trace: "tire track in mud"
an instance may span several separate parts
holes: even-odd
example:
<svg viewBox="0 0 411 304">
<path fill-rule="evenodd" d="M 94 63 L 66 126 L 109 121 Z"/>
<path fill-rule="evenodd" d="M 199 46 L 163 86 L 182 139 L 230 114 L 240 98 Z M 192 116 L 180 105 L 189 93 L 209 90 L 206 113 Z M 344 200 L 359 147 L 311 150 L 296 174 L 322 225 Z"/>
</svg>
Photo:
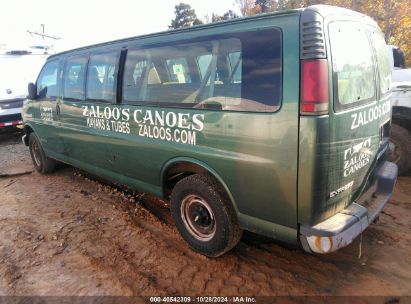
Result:
<svg viewBox="0 0 411 304">
<path fill-rule="evenodd" d="M 247 288 L 247 283 L 250 284 L 251 280 L 245 279 L 238 275 L 234 265 L 238 265 L 238 258 L 230 257 L 233 268 L 227 267 L 229 263 L 223 263 L 219 260 L 212 260 L 192 252 L 179 236 L 169 223 L 162 223 L 149 212 L 137 205 L 133 211 L 131 205 L 120 201 L 116 206 L 119 206 L 127 222 L 139 237 L 131 246 L 121 247 L 118 242 L 109 241 L 101 235 L 97 234 L 94 239 L 88 236 L 88 240 L 80 240 L 80 244 L 86 244 L 85 248 L 92 248 L 99 241 L 97 253 L 102 251 L 105 255 L 97 254 L 95 250 L 84 252 L 99 268 L 108 268 L 112 270 L 120 270 L 122 282 L 131 288 L 133 282 L 137 281 L 134 274 L 139 274 L 147 280 L 140 280 L 143 287 L 152 286 L 159 288 L 167 294 L 180 294 L 189 291 L 199 294 L 205 292 L 218 294 L 223 291 L 233 294 L 254 292 L 258 292 L 262 287 L 256 286 Z M 90 213 L 82 217 L 86 224 L 98 222 L 97 218 Z M 96 193 L 87 187 L 88 197 Z M 220 288 L 216 289 L 217 285 L 209 281 L 220 281 Z M 141 294 L 141 289 L 133 289 L 134 293 Z M 145 249 L 141 255 L 137 247 Z M 110 248 L 112 252 L 107 252 L 103 248 Z M 269 292 L 269 287 L 265 286 L 264 290 Z M 72 230 L 69 234 L 73 234 L 76 230 Z M 225 269 L 225 273 L 221 273 L 221 269 Z M 266 278 L 265 274 L 261 274 L 262 278 Z M 111 205 L 112 202 L 105 202 Z M 168 266 L 164 270 L 164 265 Z M 95 226 L 93 229 L 98 230 Z M 121 239 L 124 237 L 117 236 Z"/>
<path fill-rule="evenodd" d="M 36 228 L 36 223 L 33 219 L 27 218 L 16 219 L 8 218 L 2 218 L 0 221 L 0 239 L 2 240 L 0 243 L 0 270 L 2 274 L 0 281 L 0 285 L 10 290 L 14 293 L 18 290 L 18 285 L 25 281 L 24 274 L 26 269 L 31 266 L 32 262 L 38 256 L 36 251 L 40 244 L 39 234 Z"/>
<path fill-rule="evenodd" d="M 231 269 L 227 267 L 227 263 L 220 268 L 221 262 L 207 258 L 190 251 L 188 247 L 171 226 L 171 219 L 167 215 L 163 216 L 164 212 L 157 212 L 157 214 L 161 214 L 163 223 L 159 222 L 152 214 L 143 209 L 139 210 L 137 215 L 132 212 L 127 204 L 122 205 L 132 219 L 134 224 L 151 233 L 150 238 L 154 237 L 166 243 L 165 253 L 174 250 L 180 254 L 177 257 L 184 267 L 174 271 L 178 278 L 188 278 L 187 283 L 196 285 L 196 289 L 199 294 L 207 291 L 207 294 L 213 293 L 220 294 L 225 291 L 229 294 L 248 294 L 253 293 L 258 294 L 261 290 L 270 291 L 270 286 L 261 287 L 261 282 L 270 278 L 262 271 L 256 274 L 251 278 L 244 278 L 244 274 L 248 274 L 252 269 L 242 270 L 239 275 L 239 258 L 232 256 L 230 260 L 235 260 Z M 176 291 L 180 294 L 184 292 L 184 288 L 176 288 L 179 284 L 168 284 L 174 286 L 170 291 Z M 165 263 L 168 264 L 175 261 L 175 257 L 171 255 Z M 260 282 L 259 286 L 248 286 L 252 280 Z M 155 269 L 155 265 L 149 265 L 145 268 L 151 269 Z M 225 268 L 226 272 L 219 276 L 220 270 Z M 214 261 L 217 267 L 209 267 Z M 145 206 L 150 205 L 146 202 L 141 203 Z M 152 203 L 155 198 L 148 198 Z M 148 220 L 142 223 L 141 218 Z M 200 263 L 196 262 L 196 259 L 201 259 Z M 157 276 L 161 275 L 160 271 Z M 220 282 L 216 284 L 212 282 Z"/>
<path fill-rule="evenodd" d="M 348 275 L 359 263 L 355 259 L 357 249 L 352 246 L 348 253 L 344 253 L 346 262 L 334 263 L 333 259 L 323 260 L 319 257 L 306 255 L 296 250 L 291 251 L 274 244 L 267 245 L 251 242 L 252 249 L 244 240 L 231 254 L 217 260 L 211 260 L 190 251 L 186 245 L 171 226 L 170 219 L 167 215 L 167 207 L 162 212 L 158 210 L 158 206 L 154 207 L 163 223 L 145 210 L 138 208 L 138 213 L 133 213 L 129 204 L 123 202 L 122 207 L 131 218 L 134 224 L 151 233 L 147 236 L 167 244 L 164 250 L 170 254 L 173 250 L 179 252 L 177 259 L 182 262 L 185 269 L 181 268 L 175 269 L 172 273 L 177 273 L 179 278 L 188 278 L 187 283 L 195 286 L 194 290 L 199 294 L 206 292 L 206 294 L 223 294 L 257 294 L 263 295 L 282 294 L 317 294 L 321 289 L 320 294 L 333 294 L 338 292 L 339 285 L 326 284 L 322 289 L 318 288 L 318 282 L 328 282 L 331 273 L 334 277 L 344 277 L 349 276 L 351 280 L 355 281 L 355 275 Z M 164 269 L 156 273 L 155 277 L 160 278 L 159 282 L 166 282 L 159 287 L 174 286 L 166 290 L 169 294 L 175 291 L 180 294 L 188 291 L 183 279 L 180 285 L 172 280 L 161 280 Z M 156 265 L 143 260 L 139 266 L 152 271 L 156 269 Z M 176 257 L 172 255 L 163 258 L 165 266 L 175 262 Z M 301 270 L 301 264 L 315 265 L 314 269 Z M 150 209 L 150 202 L 145 201 L 141 203 Z M 163 251 L 161 247 L 156 247 L 153 252 Z M 153 198 L 149 198 L 152 207 Z M 200 258 L 200 263 L 195 260 Z M 296 281 L 300 283 L 296 286 Z"/>
<path fill-rule="evenodd" d="M 149 232 L 148 237 L 157 239 L 166 244 L 164 251 L 170 253 L 172 249 L 180 253 L 179 260 L 184 260 L 183 265 L 191 265 L 183 267 L 194 269 L 190 272 L 180 268 L 174 271 L 180 277 L 189 277 L 188 284 L 195 282 L 196 286 L 195 290 L 201 293 L 206 291 L 209 293 L 215 291 L 219 294 L 226 292 L 230 294 L 292 294 L 299 291 L 303 288 L 307 294 L 318 292 L 317 281 L 319 277 L 325 282 L 330 273 L 342 276 L 347 272 L 339 269 L 336 265 L 322 262 L 318 258 L 303 254 L 303 259 L 312 260 L 307 264 L 319 264 L 313 277 L 317 279 L 310 279 L 311 275 L 303 276 L 295 275 L 302 269 L 295 255 L 291 260 L 296 259 L 297 263 L 289 261 L 291 255 L 296 254 L 276 245 L 269 246 L 254 244 L 253 252 L 250 252 L 248 245 L 244 246 L 242 242 L 234 252 L 220 259 L 231 259 L 235 267 L 227 269 L 227 261 L 221 266 L 227 270 L 221 275 L 216 274 L 221 274 L 219 262 L 215 263 L 217 267 L 213 269 L 212 265 L 215 261 L 198 255 L 188 250 L 188 246 L 183 243 L 169 224 L 165 224 L 160 222 L 144 209 L 139 209 L 138 213 L 134 215 L 128 204 L 120 204 L 131 218 L 135 225 Z M 162 280 L 163 271 L 155 273 L 160 282 L 165 282 L 173 289 L 165 289 L 168 293 L 176 291 L 180 294 L 188 289 L 180 288 L 171 280 Z M 147 261 L 140 263 L 138 267 L 156 271 L 156 265 Z M 175 256 L 166 258 L 164 264 L 169 265 L 175 261 Z M 323 294 L 335 293 L 333 288 L 324 288 Z M 295 289 L 288 287 L 294 285 L 296 280 L 300 282 L 300 287 Z M 198 263 L 192 260 L 198 258 L 207 260 L 204 262 Z M 161 251 L 164 244 L 158 248 L 158 243 L 154 251 Z M 283 264 L 288 264 L 289 270 L 283 270 Z M 295 251 L 297 256 L 301 256 L 301 252 Z M 200 272 L 202 276 L 194 276 Z M 164 289 L 167 284 L 160 285 Z M 213 284 L 212 280 L 220 283 Z"/>
</svg>

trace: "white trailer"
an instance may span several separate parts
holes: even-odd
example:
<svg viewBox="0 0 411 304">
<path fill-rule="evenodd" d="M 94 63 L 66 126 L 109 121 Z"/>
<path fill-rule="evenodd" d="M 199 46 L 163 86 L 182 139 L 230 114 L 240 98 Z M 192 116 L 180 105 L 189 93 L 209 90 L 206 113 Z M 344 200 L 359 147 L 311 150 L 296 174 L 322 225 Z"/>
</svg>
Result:
<svg viewBox="0 0 411 304">
<path fill-rule="evenodd" d="M 49 55 L 45 54 L 45 49 L 41 47 L 32 47 L 24 50 L 6 50 L 0 53 L 0 128 L 21 124 L 21 109 L 23 102 L 27 95 L 27 86 L 29 82 L 35 82 L 38 74 L 46 59 Z"/>
<path fill-rule="evenodd" d="M 411 168 L 411 69 L 405 67 L 405 60 L 403 52 L 397 47 L 392 45 L 388 45 L 388 50 L 391 63 L 392 73 L 392 105 L 393 109 L 392 114 L 392 124 L 390 138 L 389 155 L 389 159 L 398 164 L 399 174 L 406 174 Z"/>
</svg>

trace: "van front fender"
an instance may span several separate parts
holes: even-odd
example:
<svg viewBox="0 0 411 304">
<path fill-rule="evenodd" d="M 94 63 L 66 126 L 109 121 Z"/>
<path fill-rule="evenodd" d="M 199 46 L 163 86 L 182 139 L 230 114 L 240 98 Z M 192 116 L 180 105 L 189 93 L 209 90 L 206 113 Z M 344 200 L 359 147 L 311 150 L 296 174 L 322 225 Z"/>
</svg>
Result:
<svg viewBox="0 0 411 304">
<path fill-rule="evenodd" d="M 33 125 L 30 123 L 24 123 L 23 127 L 24 133 L 24 135 L 22 137 L 22 141 L 25 146 L 29 146 L 29 134 L 33 132 L 35 133 L 35 131 Z"/>
</svg>

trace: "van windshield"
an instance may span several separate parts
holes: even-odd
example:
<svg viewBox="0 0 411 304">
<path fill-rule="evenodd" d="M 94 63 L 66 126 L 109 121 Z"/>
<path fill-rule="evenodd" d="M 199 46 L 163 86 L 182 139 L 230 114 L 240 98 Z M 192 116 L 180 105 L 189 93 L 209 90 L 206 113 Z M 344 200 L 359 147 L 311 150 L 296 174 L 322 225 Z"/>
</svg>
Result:
<svg viewBox="0 0 411 304">
<path fill-rule="evenodd" d="M 375 98 L 375 79 L 372 52 L 368 37 L 366 31 L 359 23 L 347 22 L 334 22 L 330 24 L 329 29 L 331 40 L 331 50 L 333 66 L 333 78 L 335 95 L 334 96 L 336 111 L 340 110 L 355 107 L 368 102 Z"/>
</svg>

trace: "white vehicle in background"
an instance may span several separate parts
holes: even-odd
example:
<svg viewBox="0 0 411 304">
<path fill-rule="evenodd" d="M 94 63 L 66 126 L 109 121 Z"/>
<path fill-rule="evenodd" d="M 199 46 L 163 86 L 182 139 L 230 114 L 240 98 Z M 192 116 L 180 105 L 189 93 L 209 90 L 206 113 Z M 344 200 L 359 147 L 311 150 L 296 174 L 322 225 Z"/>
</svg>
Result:
<svg viewBox="0 0 411 304">
<path fill-rule="evenodd" d="M 11 49 L 0 52 L 0 130 L 5 127 L 19 125 L 22 123 L 21 118 L 21 109 L 23 102 L 27 95 L 27 86 L 29 82 L 35 82 L 38 74 L 45 61 L 48 56 L 46 47 L 39 46 L 35 47 L 32 47 L 22 50 Z"/>
<path fill-rule="evenodd" d="M 411 169 L 411 69 L 406 69 L 404 54 L 398 47 L 392 45 L 388 45 L 389 52 L 392 70 L 392 90 L 393 94 L 392 99 L 392 124 L 390 134 L 389 156 L 389 160 L 397 164 L 399 174 L 404 174 Z"/>
</svg>

